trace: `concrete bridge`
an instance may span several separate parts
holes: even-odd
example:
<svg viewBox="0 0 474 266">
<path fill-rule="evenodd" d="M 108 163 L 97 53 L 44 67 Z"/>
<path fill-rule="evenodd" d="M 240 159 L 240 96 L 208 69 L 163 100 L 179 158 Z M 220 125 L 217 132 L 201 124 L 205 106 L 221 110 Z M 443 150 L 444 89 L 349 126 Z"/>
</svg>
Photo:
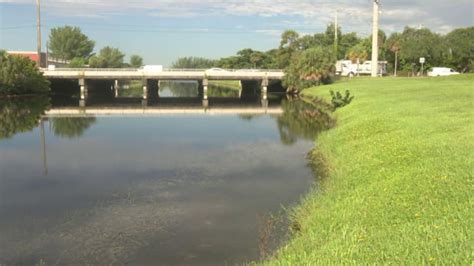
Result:
<svg viewBox="0 0 474 266">
<path fill-rule="evenodd" d="M 184 80 L 197 81 L 199 85 L 199 94 L 202 96 L 203 106 L 208 107 L 208 90 L 209 80 L 226 80 L 255 81 L 260 83 L 261 87 L 261 92 L 262 104 L 268 104 L 267 97 L 268 86 L 270 81 L 275 80 L 281 81 L 285 73 L 281 70 L 237 70 L 211 69 L 207 70 L 197 69 L 164 69 L 159 71 L 155 70 L 137 69 L 96 69 L 86 68 L 82 69 L 62 68 L 56 69 L 42 69 L 43 75 L 50 80 L 77 80 L 80 87 L 80 105 L 85 107 L 88 91 L 88 83 L 92 81 L 101 80 L 111 81 L 117 83 L 118 80 L 142 80 L 143 84 L 143 105 L 147 105 L 148 100 L 150 93 L 159 89 L 160 80 Z"/>
</svg>

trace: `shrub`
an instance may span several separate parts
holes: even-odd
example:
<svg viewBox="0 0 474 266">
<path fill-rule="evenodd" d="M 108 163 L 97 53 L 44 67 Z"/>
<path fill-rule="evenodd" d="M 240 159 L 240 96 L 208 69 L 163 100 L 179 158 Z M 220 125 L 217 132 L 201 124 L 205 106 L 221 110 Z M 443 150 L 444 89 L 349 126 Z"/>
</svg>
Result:
<svg viewBox="0 0 474 266">
<path fill-rule="evenodd" d="M 354 98 L 354 96 L 351 96 L 349 90 L 347 90 L 346 89 L 344 97 L 338 90 L 336 93 L 330 89 L 331 99 L 332 97 L 331 102 L 333 106 L 334 110 L 345 106 L 351 103 Z"/>
<path fill-rule="evenodd" d="M 22 94 L 45 93 L 50 91 L 49 85 L 50 85 L 49 81 L 45 79 L 36 66 L 36 63 L 28 58 L 20 56 L 8 56 L 5 51 L 0 51 L 0 95 L 18 95 Z"/>
</svg>

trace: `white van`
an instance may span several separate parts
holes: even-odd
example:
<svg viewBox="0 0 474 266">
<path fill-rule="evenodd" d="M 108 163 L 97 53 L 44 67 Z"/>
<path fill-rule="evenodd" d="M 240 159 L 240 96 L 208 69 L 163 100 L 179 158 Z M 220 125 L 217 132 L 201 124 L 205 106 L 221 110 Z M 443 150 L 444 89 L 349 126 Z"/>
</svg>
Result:
<svg viewBox="0 0 474 266">
<path fill-rule="evenodd" d="M 435 67 L 430 71 L 428 72 L 428 76 L 433 77 L 440 76 L 444 76 L 457 75 L 461 73 L 457 72 L 450 68 L 442 67 Z"/>
</svg>

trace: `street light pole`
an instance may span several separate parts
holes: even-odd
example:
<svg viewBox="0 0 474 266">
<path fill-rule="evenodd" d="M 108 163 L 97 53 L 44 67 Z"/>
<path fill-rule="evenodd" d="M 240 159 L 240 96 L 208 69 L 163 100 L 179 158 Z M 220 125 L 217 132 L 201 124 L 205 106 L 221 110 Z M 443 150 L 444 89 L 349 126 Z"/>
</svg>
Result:
<svg viewBox="0 0 474 266">
<path fill-rule="evenodd" d="M 374 0 L 373 7 L 373 23 L 372 44 L 372 67 L 371 76 L 373 77 L 377 77 L 378 73 L 378 43 L 379 13 L 379 1 L 381 0 Z"/>
<path fill-rule="evenodd" d="M 36 0 L 37 14 L 37 52 L 38 60 L 37 58 L 38 67 L 41 67 L 41 56 L 42 48 L 41 41 L 42 43 L 41 34 L 41 5 L 40 0 Z"/>
</svg>

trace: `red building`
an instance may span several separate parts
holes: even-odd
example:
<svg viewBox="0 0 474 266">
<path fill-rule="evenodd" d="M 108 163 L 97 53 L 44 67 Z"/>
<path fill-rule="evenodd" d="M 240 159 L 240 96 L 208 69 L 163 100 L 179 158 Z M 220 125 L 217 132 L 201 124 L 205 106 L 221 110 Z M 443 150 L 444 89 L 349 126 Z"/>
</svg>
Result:
<svg viewBox="0 0 474 266">
<path fill-rule="evenodd" d="M 23 56 L 28 58 L 32 60 L 33 61 L 38 62 L 38 56 L 37 52 L 33 51 L 7 51 L 7 54 L 12 55 Z M 41 66 L 45 66 L 46 64 L 46 53 L 42 53 L 41 56 Z"/>
</svg>

